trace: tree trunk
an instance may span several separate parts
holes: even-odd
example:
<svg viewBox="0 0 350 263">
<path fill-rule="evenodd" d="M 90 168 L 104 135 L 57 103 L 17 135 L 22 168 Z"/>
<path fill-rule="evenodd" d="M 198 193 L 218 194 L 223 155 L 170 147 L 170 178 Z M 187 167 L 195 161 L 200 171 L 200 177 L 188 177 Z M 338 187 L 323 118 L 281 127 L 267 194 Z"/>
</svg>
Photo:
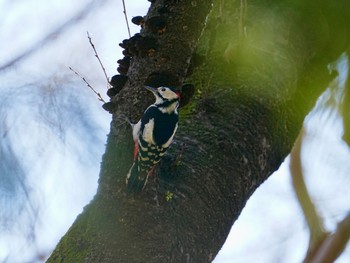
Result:
<svg viewBox="0 0 350 263">
<path fill-rule="evenodd" d="M 331 37 L 323 37 L 323 25 L 306 23 L 304 21 L 322 21 L 325 17 L 316 15 L 311 19 L 308 11 L 315 11 L 313 4 L 289 4 L 287 0 L 274 6 L 273 1 L 249 1 L 215 1 L 213 8 L 210 0 L 204 1 L 164 1 L 166 24 L 165 32 L 151 32 L 146 25 L 142 31 L 143 36 L 151 36 L 157 39 L 158 47 L 152 56 L 134 55 L 129 69 L 127 85 L 113 100 L 117 108 L 114 113 L 105 153 L 103 157 L 97 194 L 62 239 L 47 262 L 211 262 L 223 245 L 233 223 L 238 217 L 250 196 L 279 166 L 291 149 L 301 127 L 304 118 L 331 79 L 328 73 L 327 65 L 342 49 L 330 51 L 332 43 Z M 124 123 L 121 113 L 136 121 L 153 99 L 142 87 L 152 73 L 159 73 L 174 77 L 179 84 L 185 80 L 194 84 L 197 92 L 190 105 L 180 111 L 180 123 L 174 142 L 150 179 L 143 192 L 136 195 L 126 194 L 125 177 L 132 163 L 133 144 L 130 127 Z M 204 63 L 188 70 L 189 62 L 195 48 L 197 54 L 205 58 Z M 160 0 L 151 5 L 145 20 L 159 15 Z"/>
</svg>

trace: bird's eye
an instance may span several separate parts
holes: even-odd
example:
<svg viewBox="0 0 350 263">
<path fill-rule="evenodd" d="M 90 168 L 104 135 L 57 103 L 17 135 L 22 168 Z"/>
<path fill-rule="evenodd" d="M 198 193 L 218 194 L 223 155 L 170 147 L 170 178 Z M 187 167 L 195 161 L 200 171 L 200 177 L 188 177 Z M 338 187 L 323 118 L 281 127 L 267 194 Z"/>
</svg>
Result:
<svg viewBox="0 0 350 263">
<path fill-rule="evenodd" d="M 166 88 L 162 87 L 164 88 L 161 88 L 161 91 L 164 92 L 166 91 Z"/>
</svg>

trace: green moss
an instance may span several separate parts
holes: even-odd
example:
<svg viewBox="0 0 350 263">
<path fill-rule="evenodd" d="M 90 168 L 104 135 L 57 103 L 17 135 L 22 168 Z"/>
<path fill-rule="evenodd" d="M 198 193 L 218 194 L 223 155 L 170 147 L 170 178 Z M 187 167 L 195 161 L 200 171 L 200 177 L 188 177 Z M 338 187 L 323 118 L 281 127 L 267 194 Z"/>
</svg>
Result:
<svg viewBox="0 0 350 263">
<path fill-rule="evenodd" d="M 165 193 L 165 199 L 168 203 L 171 199 L 172 201 L 172 199 L 174 195 L 172 192 L 168 191 Z"/>
</svg>

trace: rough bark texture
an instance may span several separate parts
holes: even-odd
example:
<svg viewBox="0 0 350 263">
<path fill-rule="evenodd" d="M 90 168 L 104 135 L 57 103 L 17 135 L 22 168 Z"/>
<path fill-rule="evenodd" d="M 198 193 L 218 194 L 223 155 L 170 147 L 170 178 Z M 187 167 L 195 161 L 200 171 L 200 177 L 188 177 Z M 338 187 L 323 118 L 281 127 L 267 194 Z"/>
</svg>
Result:
<svg viewBox="0 0 350 263">
<path fill-rule="evenodd" d="M 211 8 L 211 1 L 157 1 L 151 6 L 147 18 L 155 15 L 162 2 L 169 10 L 166 31 L 157 37 L 160 48 L 153 57 L 134 57 L 128 72 L 129 81 L 119 96 L 113 99 L 118 106 L 113 118 L 102 163 L 98 191 L 93 201 L 89 204 L 60 242 L 47 262 L 211 262 L 222 246 L 233 223 L 238 217 L 250 196 L 263 181 L 277 169 L 290 150 L 302 124 L 303 119 L 331 78 L 327 70 L 327 63 L 339 54 L 340 48 L 331 54 L 332 42 L 330 36 L 324 37 L 319 26 L 304 23 L 309 11 L 321 11 L 311 4 L 281 2 L 267 1 L 252 1 L 246 6 L 243 1 L 216 1 L 203 35 L 197 44 Z M 151 72 L 166 72 L 177 77 L 179 84 L 185 79 L 190 59 L 195 48 L 197 53 L 205 57 L 204 63 L 195 69 L 187 80 L 195 84 L 198 93 L 189 108 L 182 110 L 179 128 L 176 139 L 142 193 L 132 196 L 125 194 L 125 176 L 132 163 L 132 153 L 133 145 L 130 127 L 121 121 L 120 113 L 126 114 L 136 121 L 153 98 L 141 88 Z M 327 26 L 332 26 L 325 16 L 314 16 L 320 20 L 326 19 Z M 152 34 L 144 30 L 145 35 Z"/>
</svg>

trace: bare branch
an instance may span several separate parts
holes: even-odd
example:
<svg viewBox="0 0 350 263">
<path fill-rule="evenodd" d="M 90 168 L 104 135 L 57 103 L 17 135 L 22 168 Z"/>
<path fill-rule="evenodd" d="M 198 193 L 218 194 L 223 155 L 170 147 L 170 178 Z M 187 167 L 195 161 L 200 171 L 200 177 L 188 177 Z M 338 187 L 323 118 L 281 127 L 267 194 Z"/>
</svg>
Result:
<svg viewBox="0 0 350 263">
<path fill-rule="evenodd" d="M 350 148 L 350 69 L 348 65 L 348 72 L 346 81 L 345 85 L 345 89 L 342 102 L 341 103 L 341 115 L 343 123 L 343 129 L 344 129 L 342 138 L 347 144 Z M 350 51 L 349 49 L 348 53 L 349 55 Z"/>
<path fill-rule="evenodd" d="M 101 95 L 89 84 L 87 80 L 76 71 L 72 68 L 70 67 L 68 68 L 72 71 L 83 80 L 92 91 L 98 96 L 98 100 L 99 100 L 104 103 L 106 103 L 103 99 Z"/>
<path fill-rule="evenodd" d="M 130 29 L 129 26 L 127 14 L 126 9 L 125 2 L 126 1 L 122 0 L 123 6 L 123 11 L 125 18 L 128 31 L 129 37 L 131 37 Z"/>
<path fill-rule="evenodd" d="M 310 233 L 310 237 L 309 246 L 306 258 L 304 262 L 307 262 L 310 257 L 312 257 L 314 252 L 315 252 L 326 237 L 328 233 L 325 231 L 322 218 L 319 216 L 307 190 L 303 177 L 303 174 L 301 160 L 301 145 L 304 134 L 304 130 L 302 130 L 299 135 L 293 149 L 291 153 L 290 164 L 290 170 L 292 178 L 293 186 L 297 197 L 302 209 L 309 228 Z"/>
<path fill-rule="evenodd" d="M 350 212 L 338 225 L 336 231 L 332 234 L 327 237 L 321 245 L 310 262 L 310 263 L 325 262 L 334 262 L 344 250 L 349 240 L 350 236 Z"/>
<path fill-rule="evenodd" d="M 92 38 L 90 36 L 88 31 L 87 30 L 87 34 L 89 42 L 94 51 L 95 55 L 95 56 L 98 60 L 101 67 L 105 76 L 107 83 L 107 90 L 109 87 L 109 79 L 107 75 L 106 71 L 101 60 L 98 55 L 97 51 L 94 44 L 93 45 Z"/>
<path fill-rule="evenodd" d="M 295 191 L 300 204 L 303 210 L 304 215 L 309 227 L 310 235 L 309 247 L 303 263 L 332 262 L 343 252 L 350 237 L 350 213 L 339 223 L 335 232 L 331 234 L 325 231 L 322 219 L 318 214 L 314 205 L 308 193 L 303 177 L 301 161 L 300 155 L 301 151 L 301 144 L 304 133 L 304 130 L 302 130 L 291 153 L 290 169 L 294 188 Z"/>
</svg>

